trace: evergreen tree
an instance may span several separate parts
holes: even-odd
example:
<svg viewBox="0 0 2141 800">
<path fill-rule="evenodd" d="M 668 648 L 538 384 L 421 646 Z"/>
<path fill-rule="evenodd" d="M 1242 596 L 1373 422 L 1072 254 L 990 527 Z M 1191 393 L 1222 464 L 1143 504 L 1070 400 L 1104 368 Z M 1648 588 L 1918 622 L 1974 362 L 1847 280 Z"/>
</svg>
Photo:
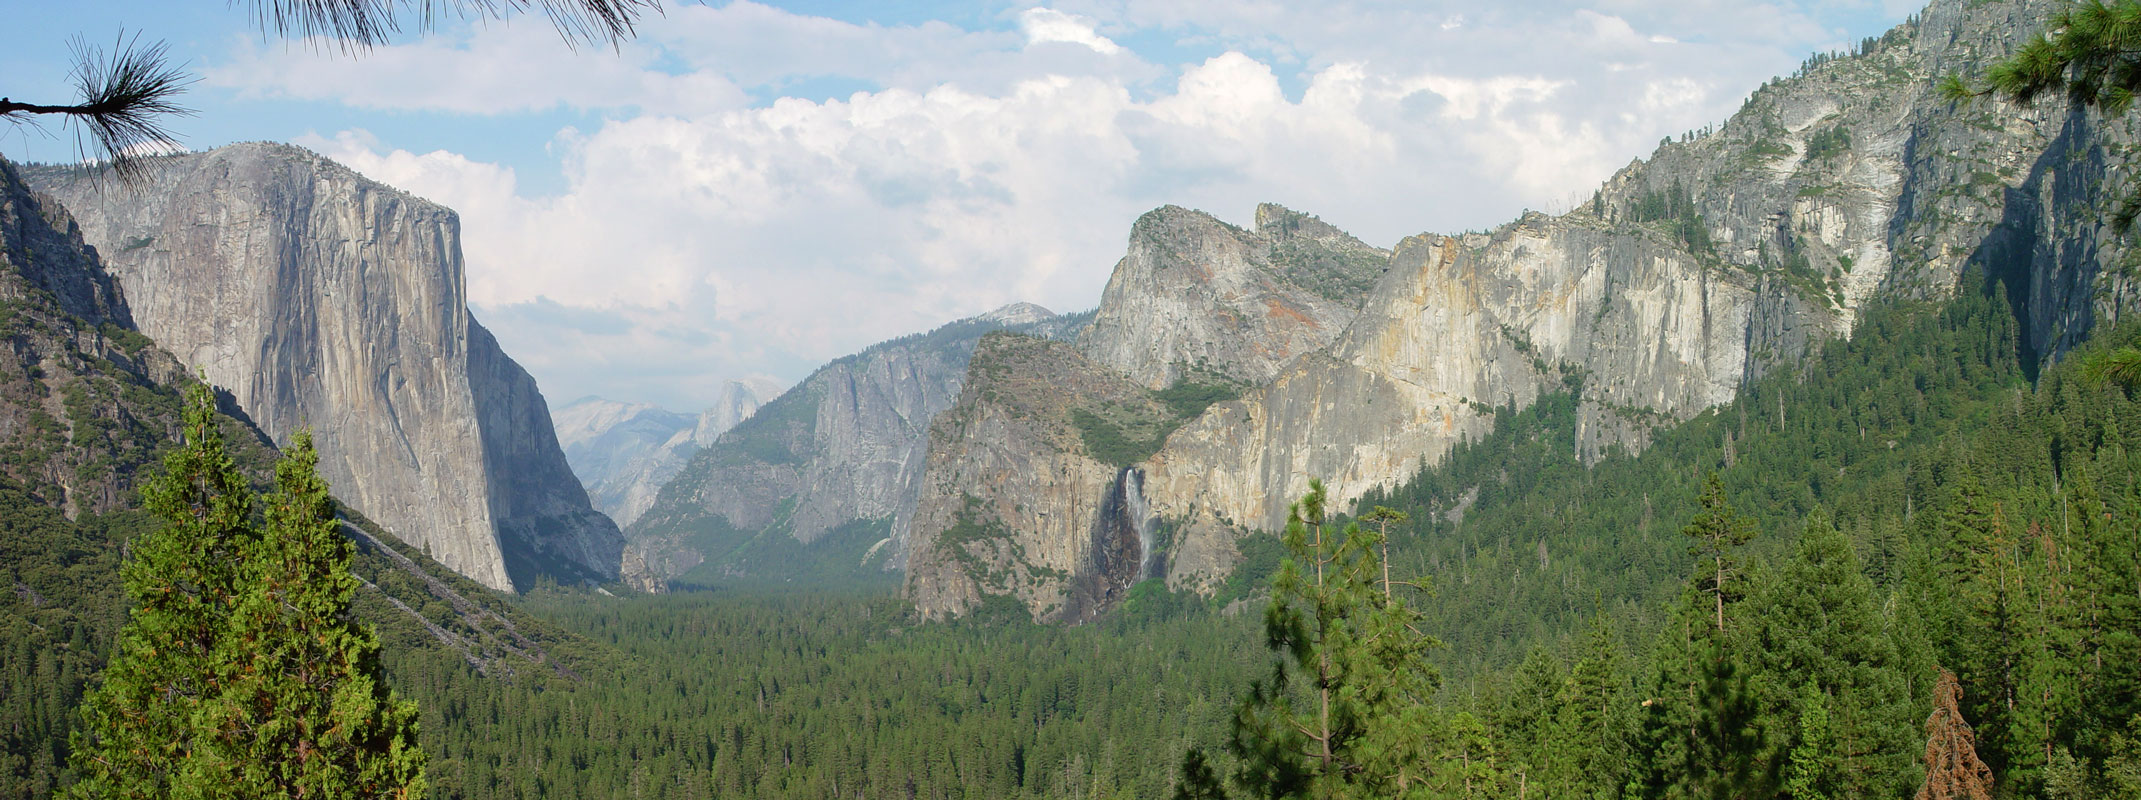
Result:
<svg viewBox="0 0 2141 800">
<path fill-rule="evenodd" d="M 1700 596 L 1690 588 L 1682 594 L 1681 600 L 1651 648 L 1650 681 L 1647 697 L 1642 701 L 1635 741 L 1636 757 L 1630 782 L 1634 795 L 1655 800 L 1688 797 L 1685 778 L 1692 772 L 1694 755 L 1690 745 L 1693 738 L 1701 669 L 1700 644 L 1709 640 L 1712 630 Z"/>
<path fill-rule="evenodd" d="M 416 705 L 395 697 L 386 685 L 379 660 L 380 647 L 374 633 L 350 618 L 350 601 L 358 582 L 349 569 L 353 546 L 341 532 L 326 483 L 317 475 L 317 456 L 309 431 L 298 432 L 276 469 L 276 492 L 267 498 L 264 531 L 246 561 L 249 578 L 226 640 L 239 673 L 211 709 L 218 770 L 238 796 L 413 799 L 424 795 L 424 755 L 418 748 Z"/>
<path fill-rule="evenodd" d="M 1759 703 L 1741 664 L 1719 639 L 1711 639 L 1698 657 L 1700 685 L 1685 748 L 1688 758 L 1684 787 L 1668 796 L 1712 800 L 1736 800 L 1768 796 L 1775 783 L 1776 765 L 1772 758 L 1772 743 L 1765 733 Z"/>
<path fill-rule="evenodd" d="M 1229 748 L 1239 763 L 1234 783 L 1253 797 L 1321 798 L 1418 796 L 1430 791 L 1436 759 L 1429 745 L 1440 737 L 1428 701 L 1439 680 L 1424 656 L 1437 643 L 1417 629 L 1418 616 L 1403 599 L 1381 593 L 1380 536 L 1353 523 L 1336 532 L 1326 529 L 1326 491 L 1321 481 L 1312 481 L 1310 493 L 1292 507 L 1284 541 L 1292 556 L 1280 565 L 1265 620 L 1267 646 L 1277 654 L 1270 679 L 1256 683 L 1236 707 Z M 1217 796 L 1211 770 L 1184 770 L 1186 796 Z"/>
<path fill-rule="evenodd" d="M 1714 472 L 1707 476 L 1697 500 L 1702 510 L 1682 531 L 1692 541 L 1688 553 L 1697 557 L 1674 617 L 1655 649 L 1653 694 L 1646 700 L 1638 743 L 1641 766 L 1633 782 L 1642 797 L 1696 800 L 1763 796 L 1770 790 L 1776 771 L 1757 693 L 1736 647 L 1740 642 L 1727 631 L 1727 609 L 1746 593 L 1735 549 L 1754 538 L 1754 523 L 1737 515 L 1725 498 L 1721 481 Z"/>
<path fill-rule="evenodd" d="M 2084 373 L 2093 383 L 2113 383 L 2128 389 L 2141 388 L 2141 349 L 2125 347 L 2091 353 L 2084 362 Z"/>
<path fill-rule="evenodd" d="M 1434 763 L 1422 790 L 1404 795 L 1471 800 L 1476 797 L 1481 800 L 1549 796 L 1527 785 L 1525 775 L 1510 775 L 1504 750 L 1483 722 L 1468 712 L 1459 711 L 1448 715 L 1439 725 L 1440 734 L 1433 752 Z"/>
<path fill-rule="evenodd" d="M 134 609 L 98 685 L 83 702 L 84 731 L 73 740 L 76 798 L 416 798 L 424 796 L 423 755 L 417 748 L 415 705 L 395 699 L 385 686 L 375 636 L 350 620 L 349 603 L 357 582 L 350 573 L 351 545 L 340 533 L 308 432 L 299 434 L 277 469 L 277 490 L 268 503 L 265 527 L 255 521 L 253 491 L 225 450 L 208 389 L 198 384 L 188 390 L 184 418 L 185 445 L 165 459 L 165 471 L 143 488 L 145 505 L 167 524 L 139 541 L 122 570 Z"/>
<path fill-rule="evenodd" d="M 1713 472 L 1707 477 L 1698 500 L 1703 511 L 1682 530 L 1692 541 L 1689 554 L 1698 556 L 1697 569 L 1703 590 L 1710 594 L 1714 602 L 1714 623 L 1716 632 L 1723 633 L 1726 629 L 1725 608 L 1729 600 L 1745 594 L 1727 583 L 1741 576 L 1734 551 L 1755 537 L 1756 530 L 1752 522 L 1737 515 L 1727 500 L 1719 476 Z"/>
<path fill-rule="evenodd" d="M 225 450 L 209 389 L 198 383 L 187 389 L 182 431 L 186 444 L 166 457 L 163 471 L 143 487 L 144 506 L 165 521 L 164 527 L 134 542 L 121 574 L 133 609 L 98 685 L 85 696 L 81 709 L 85 730 L 74 736 L 70 761 L 81 778 L 74 788 L 75 797 L 163 798 L 205 791 L 204 770 L 211 744 L 197 725 L 206 705 L 219 699 L 235 673 L 228 633 L 233 612 L 244 589 L 246 556 L 257 547 L 258 533 L 252 524 L 254 493 Z"/>
<path fill-rule="evenodd" d="M 1842 785 L 1847 774 L 1838 755 L 1838 744 L 1831 728 L 1828 696 L 1817 683 L 1810 681 L 1801 695 L 1798 736 L 1790 751 L 1784 795 L 1794 800 L 1822 800 L 1862 796 L 1844 793 Z"/>
<path fill-rule="evenodd" d="M 1577 775 L 1575 797 L 1614 798 L 1621 797 L 1628 771 L 1628 747 L 1631 703 L 1623 663 L 1611 620 L 1602 612 L 1596 613 L 1585 649 L 1571 671 L 1562 707 L 1561 725 Z"/>
<path fill-rule="evenodd" d="M 1897 651 L 1875 605 L 1872 584 L 1864 575 L 1847 538 L 1818 511 L 1800 537 L 1797 553 L 1763 592 L 1745 648 L 1757 666 L 1764 711 L 1778 733 L 1794 738 L 1790 768 L 1796 786 L 1826 797 L 1902 797 L 1915 783 L 1909 730 L 1913 714 Z M 1816 747 L 1805 738 L 1816 734 L 1825 740 Z M 1820 721 L 1805 719 L 1819 705 Z"/>
<path fill-rule="evenodd" d="M 1493 719 L 1497 736 L 1511 756 L 1511 768 L 1527 788 L 1549 781 L 1548 776 L 1556 772 L 1556 758 L 1560 753 L 1559 712 L 1563 687 L 1569 678 L 1561 660 L 1542 648 L 1535 648 L 1516 669 L 1498 704 Z"/>
</svg>

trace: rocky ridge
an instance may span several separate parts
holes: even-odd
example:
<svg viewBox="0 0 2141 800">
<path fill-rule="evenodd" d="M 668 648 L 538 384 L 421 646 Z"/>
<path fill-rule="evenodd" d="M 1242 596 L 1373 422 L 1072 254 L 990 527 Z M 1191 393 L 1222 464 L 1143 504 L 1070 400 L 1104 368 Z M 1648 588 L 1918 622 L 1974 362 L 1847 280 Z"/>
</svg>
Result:
<svg viewBox="0 0 2141 800">
<path fill-rule="evenodd" d="M 1176 588 L 1207 589 L 1233 566 L 1236 536 L 1281 525 L 1287 502 L 1321 476 L 1342 504 L 1436 460 L 1461 438 L 1486 432 L 1496 406 L 1522 407 L 1549 391 L 1577 391 L 1582 429 L 1571 447 L 1588 458 L 1643 446 L 1651 432 L 1730 399 L 1746 380 L 1799 359 L 1815 341 L 1849 334 L 1859 310 L 1886 297 L 1947 298 L 1973 273 L 2005 283 L 2033 355 L 2047 359 L 2136 304 L 2141 281 L 2096 212 L 2120 186 L 2114 166 L 2135 152 L 2132 123 L 2065 108 L 1951 104 L 1932 89 L 1940 75 L 1975 71 L 2039 29 L 2055 4 L 2038 0 L 1994 4 L 1941 0 L 1857 54 L 1811 60 L 1801 74 L 1763 86 L 1722 127 L 1689 132 L 1615 174 L 1585 206 L 1557 218 L 1531 213 L 1488 234 L 1414 236 L 1402 242 L 1344 330 L 1324 347 L 1284 362 L 1236 400 L 1216 403 L 1175 432 L 1141 465 L 1146 512 L 1173 533 L 1166 578 Z M 1172 344 L 1095 347 L 1092 359 L 1151 387 L 1167 374 L 1154 367 L 1214 348 L 1199 339 L 1224 334 L 1227 308 L 1207 303 L 1190 315 L 1152 310 L 1198 307 L 1195 282 L 1130 284 L 1126 257 L 1087 337 Z M 1090 530 L 1110 483 L 1091 480 L 1082 490 L 978 495 L 975 509 L 1019 508 L 1034 518 L 1073 517 L 1032 528 L 1000 515 L 973 552 L 1052 553 L 1064 531 Z M 1061 617 L 1047 598 L 975 578 L 1016 568 L 1009 562 L 973 567 L 951 559 L 910 567 L 907 592 L 932 617 L 962 613 L 988 593 L 1017 597 L 1039 618 Z M 929 463 L 949 477 L 973 472 L 958 454 L 1046 448 L 1042 437 L 1015 443 L 945 442 Z M 1175 273 L 1223 272 L 1239 255 L 1218 248 L 1183 256 Z M 972 435 L 1031 435 L 1008 423 Z M 987 389 L 971 376 L 968 396 Z"/>
<path fill-rule="evenodd" d="M 321 471 L 343 500 L 445 565 L 492 588 L 509 590 L 545 574 L 571 581 L 615 578 L 623 541 L 614 524 L 591 508 L 558 448 L 545 403 L 529 375 L 505 355 L 466 308 L 457 217 L 451 211 L 371 181 L 299 147 L 243 143 L 204 153 L 154 159 L 142 185 L 114 192 L 59 169 L 31 173 L 30 180 L 68 206 L 123 288 L 140 329 L 220 388 L 266 433 L 280 443 L 301 427 L 312 427 L 322 453 Z"/>
<path fill-rule="evenodd" d="M 1245 231 L 1204 213 L 1170 206 L 1145 214 L 1132 226 L 1127 253 L 1114 269 L 1093 322 L 1079 337 L 1079 349 L 1088 357 L 1152 389 L 1162 389 L 1184 379 L 1217 380 L 1250 384 L 1268 383 L 1294 357 L 1329 345 L 1354 317 L 1360 300 L 1381 276 L 1390 253 L 1365 244 L 1311 216 L 1266 203 L 1256 210 L 1257 228 Z"/>
<path fill-rule="evenodd" d="M 154 462 L 154 455 L 178 426 L 178 406 L 170 386 L 186 383 L 186 373 L 171 356 L 135 330 L 131 312 L 117 281 L 102 267 L 63 206 L 30 193 L 12 164 L 0 159 L 0 340 L 7 342 L 7 358 L 0 358 L 0 485 L 23 493 L 29 500 L 58 509 L 68 521 L 135 505 L 136 474 Z"/>
</svg>

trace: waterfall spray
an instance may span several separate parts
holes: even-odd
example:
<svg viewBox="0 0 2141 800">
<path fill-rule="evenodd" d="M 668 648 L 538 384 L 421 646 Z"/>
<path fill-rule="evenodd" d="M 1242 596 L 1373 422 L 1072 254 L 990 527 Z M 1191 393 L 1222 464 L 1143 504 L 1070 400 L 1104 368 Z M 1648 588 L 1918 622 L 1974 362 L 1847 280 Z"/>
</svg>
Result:
<svg viewBox="0 0 2141 800">
<path fill-rule="evenodd" d="M 1120 479 L 1124 502 L 1124 509 L 1130 522 L 1137 530 L 1141 550 L 1141 554 L 1138 570 L 1132 580 L 1132 584 L 1152 577 L 1154 566 L 1154 548 L 1155 522 L 1151 515 L 1143 493 L 1143 473 L 1140 467 L 1127 467 Z"/>
</svg>

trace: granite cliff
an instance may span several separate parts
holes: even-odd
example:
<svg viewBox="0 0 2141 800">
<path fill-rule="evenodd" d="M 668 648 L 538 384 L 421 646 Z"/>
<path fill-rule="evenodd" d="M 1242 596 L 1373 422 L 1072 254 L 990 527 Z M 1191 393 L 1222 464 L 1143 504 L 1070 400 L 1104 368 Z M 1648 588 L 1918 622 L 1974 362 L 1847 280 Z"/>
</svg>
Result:
<svg viewBox="0 0 2141 800">
<path fill-rule="evenodd" d="M 0 355 L 0 651 L 11 678 L 0 712 L 0 773 L 16 796 L 46 796 L 71 780 L 52 748 L 80 726 L 73 709 L 104 665 L 129 605 L 121 575 L 125 554 L 163 522 L 141 508 L 139 489 L 180 440 L 181 390 L 195 379 L 175 358 L 137 330 L 121 281 L 107 271 L 62 204 L 29 191 L 15 166 L 0 158 Z M 584 670 L 588 649 L 473 582 L 458 576 L 345 509 L 345 532 L 358 545 L 351 571 L 362 581 L 352 608 L 397 654 L 428 650 L 461 661 L 485 676 Z M 226 451 L 259 490 L 270 484 L 275 453 L 262 434 L 239 418 L 220 415 Z"/>
<path fill-rule="evenodd" d="M 217 386 L 277 443 L 303 426 L 313 429 L 323 456 L 320 470 L 344 501 L 456 571 L 492 588 L 508 590 L 546 574 L 569 582 L 615 578 L 623 541 L 614 523 L 592 509 L 559 450 L 545 403 L 531 377 L 508 357 L 465 307 L 458 219 L 451 211 L 377 183 L 300 148 L 243 143 L 204 153 L 154 159 L 143 184 L 121 192 L 55 169 L 33 173 L 30 181 L 68 207 L 123 289 L 139 329 Z"/>
<path fill-rule="evenodd" d="M 2046 360 L 2141 301 L 2141 284 L 2099 212 L 2124 185 L 2116 167 L 2135 150 L 2132 124 L 2058 106 L 1955 105 L 1933 90 L 1940 75 L 1975 71 L 2039 29 L 2055 3 L 1939 0 L 1911 21 L 1851 53 L 1811 59 L 1799 74 L 1764 85 L 1722 126 L 1684 134 L 1612 176 L 1588 203 L 1558 218 L 1532 213 L 1486 234 L 1408 237 L 1324 345 L 1283 358 L 1233 358 L 1231 376 L 1253 383 L 1236 399 L 1212 404 L 1137 463 L 1143 513 L 1162 531 L 1155 560 L 1175 588 L 1207 589 L 1234 564 L 1236 536 L 1276 528 L 1311 476 L 1326 479 L 1341 504 L 1401 479 L 1492 424 L 1494 407 L 1525 407 L 1547 391 L 1576 391 L 1581 399 L 1581 432 L 1568 446 L 1587 458 L 1644 445 L 1651 432 L 1732 398 L 1744 381 L 1798 360 L 1820 339 L 1848 335 L 1860 310 L 1887 297 L 1951 297 L 1971 274 L 2004 283 L 2032 356 Z M 958 483 L 977 474 L 966 459 L 1051 446 L 1030 427 L 1001 423 L 966 435 L 1027 437 L 1019 442 L 935 442 L 927 486 L 981 515 L 966 551 L 1004 554 L 976 567 L 955 557 L 911 565 L 907 590 L 926 615 L 958 615 L 988 594 L 1018 597 L 1039 619 L 1064 618 L 1052 599 L 986 577 L 1015 571 L 1022 558 L 1038 568 L 1093 571 L 1031 556 L 1064 548 L 1054 537 L 1103 526 L 1100 499 L 1121 490 L 1105 479 L 1054 491 Z M 1239 305 L 1199 301 L 1221 295 L 1240 255 L 1195 234 L 1169 233 L 1164 242 L 1132 244 L 1083 343 L 1091 360 L 1150 388 L 1179 375 L 1166 367 L 1242 350 L 1209 337 L 1240 336 Z M 948 419 L 984 413 L 992 379 L 977 373 Z M 1138 276 L 1144 253 L 1180 253 L 1173 284 Z M 964 522 L 937 514 L 917 542 Z M 1283 342 L 1284 331 L 1266 326 L 1250 335 Z"/>
<path fill-rule="evenodd" d="M 1186 379 L 1263 384 L 1296 356 L 1329 345 L 1354 317 L 1360 300 L 1381 276 L 1390 254 L 1367 245 L 1313 217 L 1267 203 L 1257 209 L 1255 230 L 1242 230 L 1204 213 L 1169 206 L 1147 213 L 1132 226 L 1127 253 L 1113 271 L 1092 324 L 1079 337 L 1080 352 L 1155 391 Z"/>
<path fill-rule="evenodd" d="M 968 366 L 968 379 L 955 406 L 937 416 L 929 432 L 927 461 L 914 515 L 907 583 L 909 594 L 928 617 L 980 603 L 984 594 L 1013 596 L 1043 620 L 1079 622 L 1113 605 L 1141 572 L 1152 519 L 1123 504 L 1125 490 L 1141 479 L 1136 469 L 1111 463 L 1111 438 L 1093 433 L 1103 425 L 1119 439 L 1148 440 L 1164 435 L 1175 417 L 1163 402 L 1139 384 L 1082 356 L 1071 344 L 1001 332 L 982 337 Z"/>
<path fill-rule="evenodd" d="M 628 528 L 627 573 L 636 585 L 652 590 L 695 569 L 709 579 L 770 576 L 797 571 L 796 558 L 839 563 L 846 570 L 897 568 L 904 563 L 906 522 L 917 494 L 930 421 L 957 398 L 974 344 L 987 331 L 1012 330 L 1059 338 L 1075 335 L 1089 317 L 1081 314 L 1059 316 L 1032 304 L 1017 304 L 924 333 L 884 342 L 827 364 L 703 448 L 662 488 L 654 504 Z"/>
<path fill-rule="evenodd" d="M 1081 621 L 1113 605 L 1134 581 L 1167 567 L 1154 551 L 1160 522 L 1146 505 L 1146 471 L 1141 467 L 1176 428 L 1217 402 L 1269 381 L 1294 362 L 1329 347 L 1354 319 L 1362 300 L 1383 274 L 1390 256 L 1308 215 L 1267 204 L 1257 208 L 1255 230 L 1243 230 L 1203 213 L 1168 206 L 1146 214 L 1132 227 L 1127 253 L 1114 270 L 1094 320 L 1073 347 L 993 334 L 981 342 L 956 405 L 935 420 L 913 524 L 905 589 L 926 617 L 956 615 L 988 595 L 1014 596 L 1043 621 Z"/>
<path fill-rule="evenodd" d="M 695 417 L 670 411 L 648 404 L 625 403 L 591 396 L 559 408 L 552 416 L 566 459 L 587 490 L 593 506 L 623 526 L 629 526 L 653 504 L 658 490 L 686 464 L 692 455 L 756 411 L 759 406 L 779 393 L 779 386 L 766 378 L 726 382 L 715 403 Z"/>
</svg>

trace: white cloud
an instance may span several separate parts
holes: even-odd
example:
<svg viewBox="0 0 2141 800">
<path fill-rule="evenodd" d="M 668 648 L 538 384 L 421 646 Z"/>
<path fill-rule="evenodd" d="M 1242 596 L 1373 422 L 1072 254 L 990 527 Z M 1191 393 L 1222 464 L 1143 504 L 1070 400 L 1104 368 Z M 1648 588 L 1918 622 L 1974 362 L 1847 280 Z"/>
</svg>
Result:
<svg viewBox="0 0 2141 800">
<path fill-rule="evenodd" d="M 1122 48 L 1111 40 L 1098 34 L 1091 23 L 1075 16 L 1052 9 L 1036 7 L 1019 14 L 1019 23 L 1030 45 L 1054 42 L 1082 45 L 1102 54 L 1111 55 L 1121 52 Z"/>
<path fill-rule="evenodd" d="M 335 99 L 360 107 L 499 113 L 541 108 L 638 109 L 549 137 L 564 177 L 560 192 L 530 193 L 514 168 L 349 130 L 303 142 L 374 177 L 457 208 L 464 220 L 469 290 L 479 314 L 556 398 L 595 394 L 689 408 L 710 401 L 725 377 L 764 373 L 794 381 L 815 364 L 878 341 L 1022 299 L 1069 311 L 1094 304 L 1136 215 L 1166 202 L 1205 209 L 1238 222 L 1267 199 L 1313 213 L 1381 245 L 1416 232 L 1482 228 L 1581 193 L 1664 136 L 1722 118 L 1760 80 L 1796 65 L 1800 54 L 1774 45 L 1804 13 L 1695 2 L 1686 21 L 1625 1 L 1570 15 L 1519 6 L 1363 5 L 1344 15 L 1255 0 L 1193 0 L 1164 4 L 1068 0 L 1002 18 L 1017 31 L 971 31 L 940 23 L 890 27 L 807 17 L 752 3 L 679 7 L 623 56 L 537 50 L 523 32 L 482 31 L 462 41 L 382 50 L 350 76 L 347 61 L 244 49 L 215 79 L 262 95 Z M 1180 31 L 1179 48 L 1211 52 L 1166 69 L 1097 31 Z M 816 76 L 855 79 L 862 89 L 754 101 Z M 1772 26 L 1736 41 L 1717 38 L 1750 18 Z M 473 74 L 472 86 L 434 77 Z"/>
</svg>

